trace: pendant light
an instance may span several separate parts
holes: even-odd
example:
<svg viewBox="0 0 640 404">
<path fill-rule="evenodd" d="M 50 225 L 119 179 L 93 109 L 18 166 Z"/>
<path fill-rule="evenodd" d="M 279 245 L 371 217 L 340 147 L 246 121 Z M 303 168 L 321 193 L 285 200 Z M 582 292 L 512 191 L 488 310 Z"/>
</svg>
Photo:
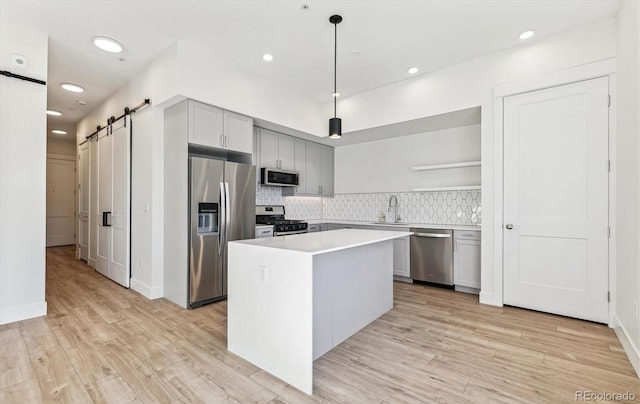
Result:
<svg viewBox="0 0 640 404">
<path fill-rule="evenodd" d="M 337 25 L 342 21 L 342 17 L 339 15 L 332 15 L 329 19 L 330 23 L 334 24 L 334 89 L 333 93 L 334 105 L 334 117 L 329 120 L 329 138 L 336 139 L 340 139 L 342 134 L 341 123 L 341 119 L 337 117 L 337 107 L 336 109 L 337 101 L 337 56 Z"/>
</svg>

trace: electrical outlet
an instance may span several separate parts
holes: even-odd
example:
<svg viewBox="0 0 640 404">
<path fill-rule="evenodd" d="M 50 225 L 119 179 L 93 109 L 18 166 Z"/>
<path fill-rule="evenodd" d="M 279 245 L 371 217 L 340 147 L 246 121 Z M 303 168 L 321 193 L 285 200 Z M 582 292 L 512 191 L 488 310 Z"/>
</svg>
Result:
<svg viewBox="0 0 640 404">
<path fill-rule="evenodd" d="M 260 265 L 259 268 L 259 281 L 262 283 L 266 284 L 268 281 L 268 269 L 266 266 L 262 265 Z"/>
</svg>

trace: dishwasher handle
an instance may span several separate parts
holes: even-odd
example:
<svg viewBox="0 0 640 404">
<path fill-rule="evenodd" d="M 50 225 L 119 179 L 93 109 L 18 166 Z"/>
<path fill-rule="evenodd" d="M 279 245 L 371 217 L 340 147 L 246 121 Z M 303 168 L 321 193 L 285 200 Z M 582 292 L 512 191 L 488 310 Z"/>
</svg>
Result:
<svg viewBox="0 0 640 404">
<path fill-rule="evenodd" d="M 417 237 L 436 238 L 451 238 L 451 234 L 435 233 L 420 233 L 416 232 L 412 234 Z"/>
</svg>

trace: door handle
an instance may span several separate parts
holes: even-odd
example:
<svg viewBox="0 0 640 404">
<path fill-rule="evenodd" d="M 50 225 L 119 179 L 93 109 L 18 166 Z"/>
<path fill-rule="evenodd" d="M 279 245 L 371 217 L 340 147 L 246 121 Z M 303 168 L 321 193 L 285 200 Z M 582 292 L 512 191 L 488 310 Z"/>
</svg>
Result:
<svg viewBox="0 0 640 404">
<path fill-rule="evenodd" d="M 111 227 L 111 223 L 109 221 L 109 215 L 111 215 L 111 212 L 109 211 L 104 211 L 106 212 L 102 212 L 102 226 L 107 227 Z"/>
<path fill-rule="evenodd" d="M 224 186 L 223 182 L 220 182 L 220 206 L 219 213 L 220 217 L 219 220 L 218 239 L 219 243 L 218 244 L 218 254 L 222 254 L 222 247 L 225 241 L 224 239 L 225 235 L 226 227 L 226 199 L 224 190 Z"/>
<path fill-rule="evenodd" d="M 224 244 L 225 249 L 226 249 L 229 239 L 228 230 L 230 222 L 231 214 L 231 204 L 229 198 L 230 198 L 229 193 L 229 186 L 228 182 L 224 182 L 225 190 L 225 210 L 226 214 L 225 223 L 225 246 Z"/>
<path fill-rule="evenodd" d="M 418 237 L 435 238 L 450 238 L 451 236 L 450 234 L 436 233 L 414 233 L 413 235 Z"/>
<path fill-rule="evenodd" d="M 224 147 L 224 141 L 223 134 L 220 134 L 219 138 L 219 142 L 220 146 Z"/>
<path fill-rule="evenodd" d="M 510 224 L 506 224 L 505 227 L 507 230 L 518 229 L 521 227 L 519 226 L 513 226 L 515 225 L 508 223 Z"/>
</svg>

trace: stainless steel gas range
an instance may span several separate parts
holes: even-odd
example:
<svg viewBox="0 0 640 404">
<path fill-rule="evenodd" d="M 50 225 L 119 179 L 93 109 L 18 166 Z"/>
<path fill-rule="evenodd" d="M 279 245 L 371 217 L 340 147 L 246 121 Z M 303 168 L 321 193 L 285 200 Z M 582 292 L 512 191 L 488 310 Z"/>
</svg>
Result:
<svg viewBox="0 0 640 404">
<path fill-rule="evenodd" d="M 300 220 L 285 220 L 285 207 L 281 205 L 258 205 L 256 208 L 256 226 L 273 225 L 273 236 L 279 236 L 306 233 L 308 230 L 308 223 Z"/>
</svg>

